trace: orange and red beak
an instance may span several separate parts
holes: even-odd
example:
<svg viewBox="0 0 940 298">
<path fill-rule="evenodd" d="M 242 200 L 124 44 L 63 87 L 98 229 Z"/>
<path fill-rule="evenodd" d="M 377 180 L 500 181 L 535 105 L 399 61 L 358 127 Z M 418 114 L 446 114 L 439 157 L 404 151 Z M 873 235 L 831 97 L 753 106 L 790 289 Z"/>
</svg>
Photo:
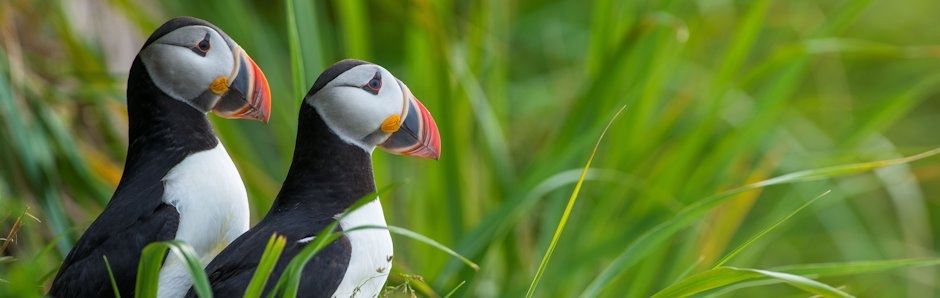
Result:
<svg viewBox="0 0 940 298">
<path fill-rule="evenodd" d="M 396 132 L 392 133 L 386 141 L 378 146 L 384 150 L 394 154 L 405 155 L 423 158 L 435 159 L 439 159 L 441 150 L 440 143 L 440 135 L 436 124 L 428 110 L 415 97 L 404 84 L 401 84 L 407 103 L 400 128 Z"/>
<path fill-rule="evenodd" d="M 227 91 L 217 103 L 213 109 L 213 112 L 222 117 L 229 118 L 234 118 L 249 119 L 268 122 L 270 115 L 271 100 L 270 91 L 266 78 L 261 70 L 255 62 L 242 50 L 239 47 L 237 51 L 237 72 L 231 82 Z"/>
</svg>

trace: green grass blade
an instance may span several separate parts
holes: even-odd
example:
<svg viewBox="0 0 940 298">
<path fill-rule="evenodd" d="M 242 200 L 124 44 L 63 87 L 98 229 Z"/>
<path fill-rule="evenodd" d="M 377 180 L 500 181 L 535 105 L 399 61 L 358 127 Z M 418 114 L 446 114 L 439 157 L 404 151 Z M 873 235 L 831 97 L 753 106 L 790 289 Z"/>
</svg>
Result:
<svg viewBox="0 0 940 298">
<path fill-rule="evenodd" d="M 363 3 L 359 1 L 340 1 L 335 3 L 338 20 L 341 26 L 346 54 L 353 58 L 368 60 L 371 59 L 369 52 L 370 46 L 369 44 L 370 20 L 367 16 L 367 11 Z"/>
<path fill-rule="evenodd" d="M 347 234 L 355 231 L 367 229 L 386 229 L 390 232 L 396 234 L 410 238 L 429 245 L 442 251 L 458 259 L 474 270 L 478 270 L 480 269 L 479 265 L 448 247 L 428 237 L 404 228 L 395 226 L 382 226 L 366 225 L 352 228 L 344 231 L 343 233 Z"/>
<path fill-rule="evenodd" d="M 453 295 L 467 282 L 465 281 L 461 281 L 458 285 L 444 296 L 442 297 L 447 298 L 453 297 Z"/>
<path fill-rule="evenodd" d="M 512 159 L 509 153 L 509 148 L 505 134 L 500 127 L 498 119 L 493 107 L 486 100 L 486 93 L 479 81 L 473 75 L 469 70 L 469 66 L 463 61 L 453 58 L 450 59 L 451 67 L 455 72 L 455 76 L 458 81 L 462 83 L 472 108 L 474 115 L 479 126 L 488 149 L 495 160 L 494 164 L 499 167 L 495 172 L 499 175 L 499 181 L 507 184 L 511 184 L 515 182 L 515 170 L 512 166 Z"/>
<path fill-rule="evenodd" d="M 705 93 L 705 98 L 717 104 L 708 105 L 705 117 L 701 123 L 695 126 L 692 132 L 679 143 L 675 158 L 670 161 L 670 165 L 661 168 L 666 169 L 672 169 L 668 175 L 658 174 L 658 176 L 664 176 L 668 179 L 679 179 L 678 173 L 691 171 L 696 159 L 701 158 L 702 149 L 712 137 L 719 120 L 721 108 L 727 105 L 723 102 L 727 99 L 723 94 L 729 90 L 734 78 L 738 75 L 740 66 L 744 63 L 745 59 L 754 48 L 761 29 L 764 27 L 763 20 L 768 11 L 771 1 L 759 0 L 753 2 L 737 30 L 733 35 L 734 39 L 725 51 L 721 61 L 717 68 L 714 81 Z M 678 182 L 674 180 L 669 182 L 673 184 Z"/>
<path fill-rule="evenodd" d="M 570 197 L 566 207 L 546 252 L 541 261 L 534 277 L 526 294 L 527 297 L 532 297 L 542 275 L 550 259 L 556 245 L 564 229 L 571 212 L 577 199 L 580 190 L 588 171 L 600 145 L 610 127 L 618 117 L 626 108 L 626 105 L 619 109 L 609 121 L 607 125 L 599 137 L 585 165 Z"/>
<path fill-rule="evenodd" d="M 260 297 L 265 286 L 286 244 L 286 237 L 274 233 L 271 237 L 268 242 L 257 267 L 243 297 L 253 298 Z"/>
<path fill-rule="evenodd" d="M 307 83 L 305 76 L 305 73 L 302 68 L 304 64 L 303 57 L 301 53 L 300 42 L 300 37 L 298 31 L 294 6 L 295 6 L 294 0 L 285 0 L 287 18 L 288 40 L 288 45 L 291 59 L 290 60 L 291 70 L 293 82 L 293 94 L 292 98 L 302 98 L 304 94 L 304 89 Z"/>
<path fill-rule="evenodd" d="M 115 280 L 114 275 L 109 262 L 107 256 L 102 256 L 105 263 L 108 274 L 109 279 L 114 295 L 114 297 L 120 298 L 121 297 L 120 292 Z"/>
<path fill-rule="evenodd" d="M 168 249 L 166 245 L 151 244 L 145 247 L 140 260 L 137 279 L 135 289 L 135 297 L 146 298 L 156 297 L 159 286 L 159 272 L 162 265 L 167 248 Z"/>
<path fill-rule="evenodd" d="M 771 268 L 770 270 L 795 274 L 803 276 L 820 277 L 828 277 L 853 275 L 903 269 L 923 267 L 940 265 L 940 258 L 918 258 L 916 259 L 880 260 L 872 261 L 861 261 L 838 263 L 828 263 L 806 264 L 782 266 Z"/>
<path fill-rule="evenodd" d="M 863 11 L 870 6 L 872 0 L 859 0 L 855 1 L 849 1 L 844 3 L 843 5 L 833 17 L 831 21 L 827 22 L 824 26 L 820 26 L 813 35 L 816 36 L 827 36 L 833 34 L 840 34 L 848 27 L 852 25 L 853 23 Z"/>
<path fill-rule="evenodd" d="M 479 269 L 478 265 L 447 247 L 427 237 L 406 229 L 398 227 L 390 226 L 385 227 L 368 225 L 351 228 L 340 232 L 334 232 L 338 224 L 338 220 L 333 222 L 321 231 L 308 246 L 303 249 L 299 254 L 292 259 L 278 281 L 274 288 L 268 296 L 271 297 L 277 293 L 281 296 L 288 297 L 296 297 L 298 293 L 300 277 L 304 266 L 308 262 L 320 251 L 328 245 L 343 235 L 349 233 L 365 229 L 386 229 L 393 233 L 408 237 L 430 245 L 443 251 L 459 259 L 475 270 Z M 379 193 L 383 193 L 393 188 L 392 186 L 388 186 L 377 192 L 357 200 L 339 219 L 341 219 L 360 207 L 376 199 Z"/>
<path fill-rule="evenodd" d="M 276 294 L 286 297 L 297 297 L 301 274 L 304 266 L 321 250 L 341 236 L 343 234 L 334 232 L 340 220 L 352 212 L 364 205 L 378 198 L 379 194 L 384 193 L 394 188 L 394 185 L 384 187 L 375 193 L 373 193 L 365 196 L 357 200 L 344 214 L 321 230 L 309 244 L 288 263 L 287 267 L 268 296 L 271 297 Z"/>
<path fill-rule="evenodd" d="M 911 162 L 940 154 L 940 147 L 922 153 L 902 158 L 844 165 L 801 171 L 783 175 L 743 186 L 700 200 L 685 208 L 673 217 L 642 234 L 631 244 L 589 284 L 582 294 L 582 297 L 595 297 L 620 274 L 641 260 L 678 231 L 692 224 L 720 204 L 730 199 L 731 195 L 754 189 L 775 185 L 816 180 L 865 172 L 888 166 Z"/>
<path fill-rule="evenodd" d="M 791 173 L 751 184 L 731 190 L 720 195 L 728 195 L 748 190 L 787 183 L 812 181 L 829 178 L 865 172 L 889 166 L 908 163 L 934 156 L 940 154 L 940 148 L 936 148 L 921 153 L 901 158 L 850 164 L 808 170 Z"/>
<path fill-rule="evenodd" d="M 509 200 L 500 206 L 499 210 L 494 211 L 484 217 L 481 221 L 457 246 L 457 250 L 464 252 L 464 254 L 473 255 L 481 253 L 493 240 L 508 232 L 517 222 L 524 218 L 537 202 L 541 198 L 557 189 L 568 185 L 577 183 L 580 177 L 580 169 L 571 169 L 562 171 L 537 182 L 534 186 L 526 187 L 524 193 L 511 195 Z M 587 180 L 606 181 L 616 182 L 624 180 L 623 173 L 595 168 L 588 172 Z M 442 271 L 445 275 L 460 268 L 460 263 L 455 261 L 448 263 Z"/>
<path fill-rule="evenodd" d="M 726 267 L 719 267 L 702 273 L 694 275 L 675 284 L 653 295 L 654 298 L 667 297 L 685 297 L 701 293 L 706 291 L 749 280 L 760 279 L 770 279 L 789 284 L 804 291 L 825 297 L 854 297 L 849 294 L 830 286 L 805 277 L 789 273 L 757 269 Z"/>
<path fill-rule="evenodd" d="M 806 264 L 776 267 L 766 271 L 758 272 L 753 269 L 746 269 L 727 267 L 719 267 L 691 276 L 668 287 L 655 294 L 653 297 L 676 297 L 692 295 L 734 284 L 750 280 L 777 279 L 776 276 L 768 275 L 763 273 L 772 272 L 794 276 L 810 277 L 815 278 L 844 276 L 930 266 L 940 265 L 940 258 L 929 258 L 925 259 L 910 259 L 866 261 L 835 263 Z M 785 280 L 779 279 L 776 281 L 785 282 Z"/>
<path fill-rule="evenodd" d="M 766 276 L 773 279 L 777 279 L 807 292 L 826 297 L 855 297 L 845 292 L 823 283 L 797 275 L 790 274 L 786 273 L 755 269 L 750 269 L 736 268 L 737 270 L 750 271 Z"/>
<path fill-rule="evenodd" d="M 930 94 L 936 91 L 940 84 L 940 75 L 931 75 L 911 82 L 909 87 L 903 92 L 882 100 L 864 117 L 865 121 L 860 123 L 853 127 L 851 133 L 844 142 L 851 145 L 858 144 L 876 132 L 881 131 L 899 119 L 910 113 L 911 110 L 917 107 L 919 103 L 930 98 L 925 94 Z"/>
<path fill-rule="evenodd" d="M 749 246 L 751 244 L 757 240 L 778 227 L 798 213 L 818 200 L 831 192 L 831 190 L 827 190 L 827 191 L 812 199 L 803 204 L 780 220 L 753 236 L 721 259 L 715 264 L 714 268 L 721 267 L 732 258 Z"/>
<path fill-rule="evenodd" d="M 180 240 L 171 240 L 169 241 L 155 242 L 148 245 L 143 249 L 138 269 L 138 273 L 135 292 L 135 297 L 150 298 L 157 297 L 157 291 L 159 287 L 159 272 L 164 263 L 164 258 L 168 250 L 180 260 L 184 262 L 189 273 L 193 281 L 193 287 L 199 297 L 212 297 L 211 287 L 198 256 L 190 245 Z"/>
<path fill-rule="evenodd" d="M 283 297 L 297 297 L 298 293 L 300 279 L 303 267 L 320 251 L 341 236 L 341 234 L 331 232 L 337 227 L 339 222 L 335 221 L 329 225 L 316 236 L 313 242 L 302 250 L 288 265 L 275 287 L 267 297 L 272 297 L 277 293 Z"/>
</svg>

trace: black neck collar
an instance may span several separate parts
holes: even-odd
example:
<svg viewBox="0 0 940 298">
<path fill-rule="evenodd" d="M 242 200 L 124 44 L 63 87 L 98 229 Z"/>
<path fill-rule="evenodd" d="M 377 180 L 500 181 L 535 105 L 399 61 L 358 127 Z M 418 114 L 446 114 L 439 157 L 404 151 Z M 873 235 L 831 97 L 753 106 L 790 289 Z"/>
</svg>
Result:
<svg viewBox="0 0 940 298">
<path fill-rule="evenodd" d="M 340 139 L 326 124 L 315 109 L 306 103 L 301 104 L 297 138 L 293 160 L 280 192 L 271 208 L 271 212 L 301 211 L 315 218 L 327 218 L 343 212 L 358 199 L 376 191 L 372 167 L 371 153 Z"/>
<path fill-rule="evenodd" d="M 137 58 L 133 63 L 129 74 L 127 90 L 127 99 L 129 130 L 129 147 L 124 172 L 118 187 L 120 190 L 123 185 L 140 182 L 139 178 L 150 182 L 159 182 L 166 173 L 190 154 L 210 149 L 218 146 L 218 140 L 213 132 L 206 115 L 185 103 L 170 97 L 160 90 L 152 81 L 141 60 Z"/>
</svg>

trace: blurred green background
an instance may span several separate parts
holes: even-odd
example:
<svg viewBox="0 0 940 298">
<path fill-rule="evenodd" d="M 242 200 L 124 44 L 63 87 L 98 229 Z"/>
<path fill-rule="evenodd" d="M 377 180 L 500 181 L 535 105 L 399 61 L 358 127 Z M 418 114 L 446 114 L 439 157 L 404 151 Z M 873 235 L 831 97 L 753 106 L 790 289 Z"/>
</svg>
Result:
<svg viewBox="0 0 940 298">
<path fill-rule="evenodd" d="M 593 280 L 608 297 L 644 297 L 713 267 L 720 258 L 820 194 L 832 191 L 750 245 L 724 265 L 749 268 L 935 257 L 940 227 L 940 160 L 934 158 L 853 175 L 826 174 L 813 181 L 774 186 L 741 193 L 658 241 L 638 237 L 661 223 L 679 219 L 680 210 L 722 191 L 795 171 L 911 155 L 940 146 L 940 20 L 940 2 L 929 0 L 732 1 L 525 0 L 295 1 L 302 66 L 290 60 L 287 9 L 283 1 L 209 1 L 73 0 L 69 1 L 7 0 L 0 3 L 0 242 L 0 296 L 43 294 L 69 247 L 106 204 L 122 172 L 126 149 L 125 83 L 128 68 L 144 39 L 165 20 L 178 15 L 191 15 L 215 23 L 246 49 L 267 75 L 274 99 L 270 124 L 210 118 L 248 185 L 254 223 L 265 214 L 286 172 L 293 148 L 300 97 L 324 68 L 342 58 L 358 58 L 381 64 L 397 75 L 431 111 L 442 133 L 442 158 L 435 162 L 374 153 L 377 186 L 398 186 L 382 197 L 388 222 L 430 236 L 480 264 L 477 272 L 429 245 L 395 235 L 396 255 L 390 287 L 408 282 L 422 296 L 442 296 L 456 288 L 458 297 L 518 297 L 528 288 L 581 170 L 603 127 L 620 106 L 628 107 L 603 140 L 565 231 L 535 294 L 546 298 L 581 295 Z M 936 268 L 869 271 L 845 265 L 837 273 L 817 280 L 854 295 L 877 297 L 932 297 L 940 295 Z M 736 283 L 702 294 L 720 296 L 807 296 L 797 288 L 767 280 Z M 651 245 L 636 261 L 612 266 L 631 244 Z"/>
</svg>

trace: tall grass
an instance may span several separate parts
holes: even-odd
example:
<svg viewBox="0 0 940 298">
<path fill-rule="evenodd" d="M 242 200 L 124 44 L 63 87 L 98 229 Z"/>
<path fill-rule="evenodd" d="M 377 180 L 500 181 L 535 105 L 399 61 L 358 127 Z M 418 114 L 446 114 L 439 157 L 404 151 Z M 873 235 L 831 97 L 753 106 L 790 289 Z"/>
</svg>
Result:
<svg viewBox="0 0 940 298">
<path fill-rule="evenodd" d="M 526 293 L 551 242 L 586 159 L 610 116 L 623 105 L 628 107 L 601 144 L 534 295 L 558 297 L 585 296 L 634 297 L 695 294 L 716 295 L 836 295 L 931 297 L 937 295 L 936 255 L 938 158 L 898 160 L 940 146 L 936 98 L 940 84 L 940 31 L 930 30 L 940 5 L 928 0 L 886 1 L 556 1 L 293 1 L 293 28 L 289 26 L 286 3 L 261 1 L 167 1 L 159 5 L 133 0 L 44 2 L 32 0 L 13 0 L 0 3 L 0 209 L 0 236 L 20 222 L 16 243 L 4 238 L 0 262 L 0 296 L 33 296 L 44 292 L 66 251 L 106 203 L 120 174 L 126 149 L 126 115 L 123 96 L 127 67 L 146 35 L 171 15 L 190 15 L 210 20 L 231 35 L 265 71 L 273 91 L 272 121 L 267 125 L 245 121 L 213 121 L 247 184 L 255 222 L 267 210 L 287 170 L 294 141 L 299 98 L 325 66 L 344 57 L 366 59 L 387 67 L 409 86 L 437 119 L 443 142 L 442 158 L 437 163 L 375 153 L 376 182 L 399 187 L 381 196 L 389 223 L 427 236 L 480 264 L 478 272 L 436 247 L 395 234 L 396 254 L 389 286 L 410 282 L 419 294 L 482 297 L 522 296 Z M 803 205 L 826 191 L 830 193 L 791 217 Z M 16 220 L 28 206 L 37 219 Z M 879 160 L 901 161 L 890 165 L 864 163 Z M 768 183 L 807 174 L 786 184 Z M 868 165 L 846 171 L 845 164 Z M 430 286 L 416 284 L 415 274 Z"/>
</svg>

